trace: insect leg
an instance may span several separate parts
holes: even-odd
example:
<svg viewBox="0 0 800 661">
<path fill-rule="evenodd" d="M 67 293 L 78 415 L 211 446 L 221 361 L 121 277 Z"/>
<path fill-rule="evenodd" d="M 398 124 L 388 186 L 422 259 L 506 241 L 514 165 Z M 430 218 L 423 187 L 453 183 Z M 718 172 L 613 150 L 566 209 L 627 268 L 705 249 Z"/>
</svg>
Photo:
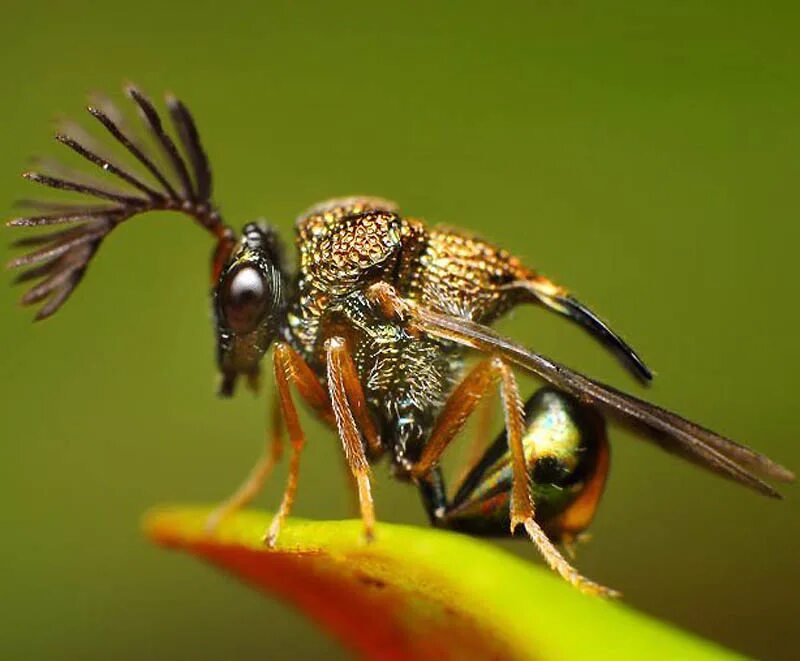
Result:
<svg viewBox="0 0 800 661">
<path fill-rule="evenodd" d="M 483 451 L 483 446 L 486 445 L 486 440 L 490 434 L 490 431 L 494 417 L 494 413 L 497 405 L 496 394 L 494 391 L 489 393 L 478 412 L 478 419 L 468 458 L 471 464 L 476 462 Z"/>
<path fill-rule="evenodd" d="M 347 507 L 348 515 L 352 517 L 358 517 L 361 513 L 358 484 L 344 455 L 342 455 L 342 466 L 344 473 L 344 477 L 346 481 L 347 499 Z"/>
<path fill-rule="evenodd" d="M 305 444 L 305 435 L 301 427 L 290 389 L 291 384 L 295 386 L 302 397 L 306 401 L 326 420 L 331 421 L 331 412 L 327 396 L 311 369 L 297 352 L 284 342 L 277 342 L 273 351 L 273 358 L 276 388 L 282 414 L 288 433 L 292 449 L 286 488 L 278 511 L 275 515 L 265 536 L 265 541 L 270 547 L 274 546 L 283 522 L 290 511 L 295 497 L 298 479 L 300 455 Z"/>
<path fill-rule="evenodd" d="M 449 507 L 448 498 L 445 487 L 441 469 L 439 466 L 435 466 L 428 474 L 417 480 L 417 486 L 430 521 L 431 525 L 439 526 L 446 515 Z"/>
<path fill-rule="evenodd" d="M 472 439 L 465 459 L 454 484 L 462 484 L 469 473 L 478 463 L 483 456 L 487 440 L 490 436 L 490 431 L 497 405 L 497 396 L 496 391 L 491 390 L 484 399 L 477 413 L 478 417 L 474 435 Z"/>
<path fill-rule="evenodd" d="M 571 584 L 585 593 L 602 596 L 618 596 L 617 592 L 596 583 L 582 576 L 563 556 L 534 519 L 534 507 L 529 474 L 527 470 L 522 439 L 524 431 L 524 420 L 522 404 L 513 370 L 499 358 L 494 358 L 501 375 L 502 391 L 508 441 L 512 456 L 512 469 L 513 473 L 510 516 L 512 534 L 518 525 L 523 525 L 529 537 L 535 544 L 549 566 Z"/>
<path fill-rule="evenodd" d="M 213 533 L 222 521 L 230 515 L 249 504 L 262 488 L 277 462 L 281 459 L 283 451 L 283 439 L 284 427 L 279 397 L 276 390 L 271 407 L 270 436 L 267 448 L 263 454 L 258 460 L 247 477 L 233 494 L 215 508 L 206 521 L 205 529 L 208 534 Z"/>
<path fill-rule="evenodd" d="M 499 375 L 491 359 L 486 359 L 475 366 L 463 379 L 450 396 L 436 421 L 434 428 L 420 458 L 410 469 L 421 495 L 429 517 L 433 525 L 440 525 L 447 512 L 449 505 L 440 469 L 438 463 L 445 450 L 463 428 L 470 415 L 483 403 L 479 413 L 479 427 L 488 425 L 491 419 L 489 405 L 496 403 L 493 387 L 496 383 Z M 485 439 L 485 431 L 479 430 L 479 435 L 475 439 L 470 454 L 479 457 L 480 440 Z M 468 465 L 474 462 L 470 459 Z"/>
<path fill-rule="evenodd" d="M 361 433 L 363 433 L 369 447 L 379 447 L 379 441 L 372 422 L 367 414 L 362 387 L 356 376 L 356 371 L 344 340 L 338 336 L 325 340 L 325 345 L 329 394 L 339 433 L 343 446 L 345 457 L 357 484 L 359 500 L 366 539 L 370 540 L 374 537 L 375 515 L 369 477 L 370 469 Z"/>
<path fill-rule="evenodd" d="M 345 387 L 348 402 L 358 428 L 363 436 L 370 454 L 378 455 L 384 451 L 373 421 L 368 411 L 366 399 L 352 357 L 341 338 L 330 338 L 330 350 L 326 344 L 326 351 L 328 351 L 328 365 L 330 366 L 331 352 L 335 354 L 334 361 L 341 372 L 341 377 Z"/>
<path fill-rule="evenodd" d="M 529 519 L 533 519 L 534 511 L 522 441 L 524 430 L 524 417 L 522 404 L 513 372 L 500 358 L 493 357 L 478 363 L 454 390 L 445 404 L 419 460 L 411 469 L 411 474 L 416 478 L 424 477 L 436 466 L 445 450 L 462 429 L 468 418 L 476 409 L 488 392 L 500 381 L 508 440 L 512 452 L 513 472 L 512 492 L 510 504 L 511 532 Z"/>
<path fill-rule="evenodd" d="M 478 406 L 483 398 L 499 379 L 508 441 L 512 459 L 512 485 L 510 503 L 511 533 L 521 524 L 550 567 L 573 585 L 583 591 L 592 594 L 612 596 L 614 592 L 585 578 L 565 559 L 536 522 L 529 473 L 525 457 L 522 439 L 524 432 L 524 414 L 515 376 L 510 366 L 498 357 L 493 357 L 478 364 L 455 389 L 445 405 L 419 461 L 411 469 L 412 475 L 419 481 L 428 483 L 427 477 L 436 466 L 445 449 L 463 427 L 468 417 Z M 422 494 L 431 488 L 426 483 Z"/>
<path fill-rule="evenodd" d="M 436 466 L 447 447 L 463 428 L 467 420 L 496 383 L 500 375 L 492 359 L 485 359 L 476 365 L 463 379 L 449 397 L 437 419 L 435 425 L 418 461 L 411 468 L 411 475 L 417 479 L 424 477 Z"/>
</svg>

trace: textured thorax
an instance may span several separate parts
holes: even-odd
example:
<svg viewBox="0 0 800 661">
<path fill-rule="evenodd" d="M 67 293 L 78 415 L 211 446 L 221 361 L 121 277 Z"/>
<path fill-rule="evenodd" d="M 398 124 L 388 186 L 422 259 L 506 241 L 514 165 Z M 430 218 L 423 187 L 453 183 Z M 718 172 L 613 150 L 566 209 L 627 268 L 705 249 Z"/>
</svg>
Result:
<svg viewBox="0 0 800 661">
<path fill-rule="evenodd" d="M 451 228 L 439 227 L 428 230 L 421 221 L 399 215 L 393 203 L 377 198 L 346 198 L 325 202 L 310 209 L 297 220 L 297 239 L 299 251 L 298 304 L 290 321 L 303 339 L 303 344 L 313 341 L 316 332 L 315 323 L 331 303 L 378 280 L 388 281 L 402 294 L 440 311 L 489 324 L 516 302 L 515 296 L 504 287 L 513 281 L 531 278 L 534 274 L 508 253 L 481 239 Z"/>
<path fill-rule="evenodd" d="M 519 261 L 508 253 L 481 239 L 460 231 L 446 227 L 435 227 L 428 234 L 425 248 L 419 256 L 418 274 L 406 295 L 418 300 L 426 306 L 451 315 L 490 324 L 517 302 L 516 296 L 504 287 L 511 282 L 531 277 L 531 272 L 523 267 Z"/>
<path fill-rule="evenodd" d="M 300 216 L 297 222 L 299 262 L 295 303 L 288 310 L 288 323 L 293 342 L 324 380 L 323 341 L 334 333 L 347 337 L 361 382 L 382 437 L 392 448 L 396 460 L 414 459 L 425 442 L 434 421 L 463 368 L 463 350 L 449 342 L 414 334 L 395 320 L 388 320 L 363 295 L 371 283 L 382 281 L 393 285 L 401 294 L 434 309 L 485 323 L 493 321 L 515 301 L 503 286 L 527 274 L 515 258 L 480 239 L 446 228 L 427 229 L 421 221 L 399 215 L 394 204 L 376 198 L 350 198 L 321 203 Z"/>
<path fill-rule="evenodd" d="M 296 302 L 289 310 L 288 323 L 296 346 L 309 357 L 315 352 L 321 318 L 338 302 L 360 289 L 366 280 L 385 277 L 392 267 L 401 244 L 402 220 L 393 210 L 394 204 L 375 198 L 348 198 L 328 201 L 311 208 L 298 218 L 296 225 L 299 258 Z"/>
</svg>

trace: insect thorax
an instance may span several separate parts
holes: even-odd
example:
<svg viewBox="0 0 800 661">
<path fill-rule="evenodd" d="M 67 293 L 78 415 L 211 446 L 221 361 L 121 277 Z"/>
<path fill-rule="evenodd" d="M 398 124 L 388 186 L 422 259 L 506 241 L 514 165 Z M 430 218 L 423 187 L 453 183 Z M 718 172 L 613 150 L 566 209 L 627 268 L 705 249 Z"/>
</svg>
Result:
<svg viewBox="0 0 800 661">
<path fill-rule="evenodd" d="M 385 445 L 400 464 L 415 460 L 427 439 L 439 411 L 463 369 L 463 351 L 451 343 L 414 333 L 395 320 L 389 320 L 365 298 L 366 288 L 381 280 L 394 286 L 400 294 L 439 311 L 489 324 L 516 302 L 502 286 L 527 274 L 515 258 L 483 241 L 452 230 L 436 228 L 430 230 L 420 221 L 398 215 L 392 203 L 371 198 L 352 198 L 319 204 L 297 220 L 297 240 L 299 256 L 296 297 L 288 312 L 288 328 L 292 341 L 324 382 L 325 377 L 323 341 L 334 335 L 344 336 L 350 346 L 367 399 Z"/>
</svg>

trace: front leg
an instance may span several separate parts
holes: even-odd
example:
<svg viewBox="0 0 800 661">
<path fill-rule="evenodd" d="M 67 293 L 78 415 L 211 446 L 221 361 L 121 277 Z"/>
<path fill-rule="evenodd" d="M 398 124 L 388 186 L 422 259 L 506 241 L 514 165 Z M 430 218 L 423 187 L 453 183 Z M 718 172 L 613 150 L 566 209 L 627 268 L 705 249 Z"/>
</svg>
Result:
<svg viewBox="0 0 800 661">
<path fill-rule="evenodd" d="M 305 444 L 305 439 L 289 387 L 294 384 L 302 397 L 320 417 L 328 423 L 333 425 L 333 417 L 327 395 L 313 372 L 300 355 L 287 344 L 279 341 L 274 347 L 273 357 L 275 380 L 275 393 L 271 418 L 271 438 L 265 453 L 257 462 L 246 479 L 232 495 L 215 508 L 206 521 L 205 530 L 207 534 L 213 533 L 224 519 L 249 504 L 260 491 L 283 452 L 282 438 L 285 424 L 288 430 L 292 449 L 288 479 L 281 504 L 264 538 L 268 546 L 274 546 L 283 521 L 289 513 L 296 493 L 300 454 Z"/>
<path fill-rule="evenodd" d="M 227 517 L 249 504 L 261 490 L 264 484 L 282 455 L 283 451 L 283 418 L 280 408 L 280 403 L 276 393 L 273 399 L 271 410 L 270 439 L 267 447 L 247 477 L 233 494 L 215 508 L 206 520 L 205 527 L 206 534 L 212 534 Z"/>
<path fill-rule="evenodd" d="M 294 385 L 301 395 L 324 420 L 332 421 L 330 405 L 327 395 L 311 369 L 297 352 L 284 342 L 279 342 L 274 347 L 273 356 L 275 384 L 282 415 L 287 429 L 292 449 L 287 482 L 281 504 L 265 536 L 265 543 L 272 548 L 275 544 L 283 522 L 290 512 L 296 493 L 299 470 L 300 456 L 306 441 L 292 396 L 290 386 Z"/>
<path fill-rule="evenodd" d="M 324 344 L 326 359 L 329 395 L 346 460 L 356 482 L 365 536 L 368 541 L 374 538 L 375 517 L 370 482 L 370 469 L 361 433 L 371 449 L 380 450 L 380 441 L 366 407 L 366 400 L 350 353 L 343 338 L 333 337 L 326 340 Z"/>
</svg>

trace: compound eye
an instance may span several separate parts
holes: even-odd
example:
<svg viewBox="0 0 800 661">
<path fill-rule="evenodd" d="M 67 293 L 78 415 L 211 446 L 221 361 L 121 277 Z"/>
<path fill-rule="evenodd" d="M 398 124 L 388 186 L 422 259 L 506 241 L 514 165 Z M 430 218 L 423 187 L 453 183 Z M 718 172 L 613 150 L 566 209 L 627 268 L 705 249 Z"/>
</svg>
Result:
<svg viewBox="0 0 800 661">
<path fill-rule="evenodd" d="M 269 284 L 263 274 L 255 267 L 248 265 L 244 265 L 226 274 L 220 296 L 221 310 L 228 326 L 234 331 L 240 333 L 253 332 L 267 311 Z"/>
</svg>

